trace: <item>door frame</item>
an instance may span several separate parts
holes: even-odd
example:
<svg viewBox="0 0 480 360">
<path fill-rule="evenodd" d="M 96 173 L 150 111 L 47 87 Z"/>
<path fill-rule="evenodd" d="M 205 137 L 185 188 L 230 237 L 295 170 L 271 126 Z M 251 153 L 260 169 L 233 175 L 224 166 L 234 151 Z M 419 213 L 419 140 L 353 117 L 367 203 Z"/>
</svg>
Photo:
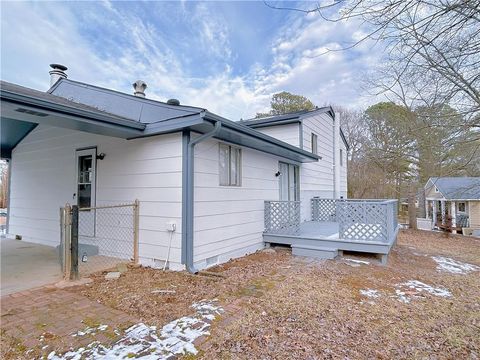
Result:
<svg viewBox="0 0 480 360">
<path fill-rule="evenodd" d="M 280 173 L 279 180 L 279 201 L 300 201 L 300 166 L 296 164 L 288 163 L 279 160 L 278 167 Z M 282 200 L 282 190 L 281 186 L 282 182 L 282 177 L 287 175 L 287 184 L 288 194 L 289 200 Z M 292 178 L 293 176 L 294 188 L 294 199 L 290 199 L 290 191 Z M 285 175 L 281 171 L 281 166 L 286 164 L 287 168 L 287 172 Z M 293 174 L 290 172 L 293 171 Z"/>
</svg>

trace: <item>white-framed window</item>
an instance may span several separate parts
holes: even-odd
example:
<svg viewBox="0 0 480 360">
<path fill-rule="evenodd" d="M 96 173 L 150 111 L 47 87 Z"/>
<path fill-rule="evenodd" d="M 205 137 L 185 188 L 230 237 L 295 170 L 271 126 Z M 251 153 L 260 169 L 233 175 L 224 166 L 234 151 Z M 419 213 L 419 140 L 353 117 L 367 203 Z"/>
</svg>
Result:
<svg viewBox="0 0 480 360">
<path fill-rule="evenodd" d="M 439 193 L 439 191 L 437 187 L 435 185 L 434 190 L 435 193 Z"/>
<path fill-rule="evenodd" d="M 313 154 L 318 154 L 318 136 L 316 134 L 312 133 L 311 134 L 311 149 Z"/>
<path fill-rule="evenodd" d="M 343 166 L 343 149 L 340 149 L 340 154 L 339 152 L 340 160 L 340 166 Z"/>
<path fill-rule="evenodd" d="M 241 167 L 242 158 L 241 149 L 237 147 L 221 143 L 219 146 L 219 184 L 222 186 L 241 186 Z"/>
<path fill-rule="evenodd" d="M 458 211 L 461 212 L 466 212 L 466 203 L 464 202 L 459 202 L 458 205 Z"/>
<path fill-rule="evenodd" d="M 88 148 L 90 149 L 77 150 L 76 153 L 76 199 L 77 205 L 81 208 L 95 207 L 96 183 L 96 148 Z"/>
</svg>

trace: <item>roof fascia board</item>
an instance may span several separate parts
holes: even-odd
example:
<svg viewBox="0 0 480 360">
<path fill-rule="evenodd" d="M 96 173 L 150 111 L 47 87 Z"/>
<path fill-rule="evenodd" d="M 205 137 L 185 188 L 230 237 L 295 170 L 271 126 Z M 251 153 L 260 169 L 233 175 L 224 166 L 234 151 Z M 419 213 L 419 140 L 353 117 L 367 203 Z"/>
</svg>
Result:
<svg viewBox="0 0 480 360">
<path fill-rule="evenodd" d="M 253 129 L 252 129 L 245 125 L 225 119 L 219 116 L 206 111 L 205 116 L 206 119 L 210 119 L 214 121 L 222 121 L 222 125 L 226 128 L 231 129 L 242 134 L 247 135 L 252 137 L 269 143 L 273 145 L 278 146 L 287 150 L 298 154 L 313 161 L 318 161 L 322 157 L 311 153 L 297 147 L 271 137 Z"/>
<path fill-rule="evenodd" d="M 74 108 L 66 105 L 44 100 L 29 96 L 8 91 L 1 90 L 1 100 L 25 106 L 29 106 L 39 108 L 43 111 L 58 112 L 65 114 L 76 116 L 88 119 L 112 124 L 118 126 L 141 130 L 145 130 L 145 124 L 126 119 L 123 119 L 119 117 L 115 117 L 83 109 Z"/>
<path fill-rule="evenodd" d="M 278 120 L 279 119 L 266 119 L 262 121 L 253 121 L 249 123 L 248 121 L 243 122 L 239 122 L 243 125 L 251 128 L 255 128 L 273 126 L 282 125 L 301 122 L 299 116 L 294 116 L 296 117 L 292 117 Z"/>
<path fill-rule="evenodd" d="M 39 124 L 43 124 L 51 126 L 67 128 L 73 130 L 88 132 L 108 136 L 126 138 L 142 133 L 142 129 L 134 129 L 109 122 L 100 121 L 93 117 L 83 117 L 76 114 L 71 114 L 67 112 L 58 111 L 46 108 L 8 101 L 2 99 L 1 116 L 5 118 L 11 118 L 17 120 Z M 13 108 L 19 105 L 27 109 L 39 110 L 51 116 L 44 117 L 40 117 L 33 115 L 26 114 L 20 115 L 21 113 L 16 114 Z M 61 122 L 60 119 L 65 119 L 65 122 Z"/>
</svg>

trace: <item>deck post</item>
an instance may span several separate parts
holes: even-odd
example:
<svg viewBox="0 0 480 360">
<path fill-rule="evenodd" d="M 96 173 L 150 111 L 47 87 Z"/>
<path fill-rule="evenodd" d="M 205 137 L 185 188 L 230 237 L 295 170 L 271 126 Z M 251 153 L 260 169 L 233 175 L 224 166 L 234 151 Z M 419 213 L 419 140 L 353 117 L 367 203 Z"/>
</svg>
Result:
<svg viewBox="0 0 480 360">
<path fill-rule="evenodd" d="M 386 264 L 387 266 L 388 260 L 388 254 L 379 254 L 381 265 L 385 266 Z"/>
</svg>

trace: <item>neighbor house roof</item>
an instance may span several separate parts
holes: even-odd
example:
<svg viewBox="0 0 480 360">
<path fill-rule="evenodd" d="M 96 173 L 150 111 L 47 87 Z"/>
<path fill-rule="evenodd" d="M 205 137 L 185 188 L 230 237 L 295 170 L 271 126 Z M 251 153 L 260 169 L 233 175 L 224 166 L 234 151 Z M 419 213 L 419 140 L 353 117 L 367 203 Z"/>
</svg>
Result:
<svg viewBox="0 0 480 360">
<path fill-rule="evenodd" d="M 1 101 L 2 157 L 9 158 L 12 150 L 37 124 L 43 124 L 127 139 L 131 139 L 189 130 L 199 133 L 210 132 L 214 123 L 219 122 L 223 125 L 215 138 L 299 162 L 317 161 L 321 157 L 254 130 L 238 122 L 231 121 L 200 108 L 178 105 L 173 105 L 122 93 L 65 79 L 61 79 L 46 93 L 2 81 L 0 95 Z M 3 141 L 4 129 L 11 129 L 4 133 L 8 141 Z"/>
<path fill-rule="evenodd" d="M 328 113 L 332 119 L 335 119 L 335 112 L 331 106 L 326 107 L 322 107 L 311 110 L 305 110 L 283 114 L 259 118 L 254 118 L 240 121 L 241 123 L 254 129 L 272 126 L 282 125 L 294 123 L 301 123 L 302 119 L 313 114 Z M 340 134 L 348 151 L 349 149 L 349 145 L 344 134 L 342 129 L 340 129 Z"/>
<path fill-rule="evenodd" d="M 435 186 L 445 199 L 450 200 L 480 200 L 480 177 L 431 177 L 425 186 L 427 189 Z"/>
</svg>

